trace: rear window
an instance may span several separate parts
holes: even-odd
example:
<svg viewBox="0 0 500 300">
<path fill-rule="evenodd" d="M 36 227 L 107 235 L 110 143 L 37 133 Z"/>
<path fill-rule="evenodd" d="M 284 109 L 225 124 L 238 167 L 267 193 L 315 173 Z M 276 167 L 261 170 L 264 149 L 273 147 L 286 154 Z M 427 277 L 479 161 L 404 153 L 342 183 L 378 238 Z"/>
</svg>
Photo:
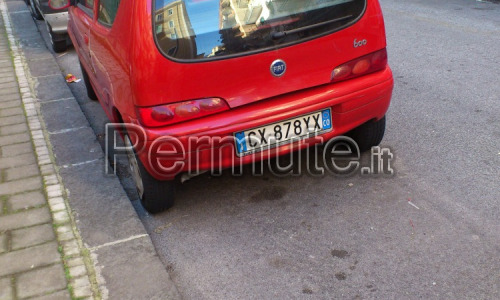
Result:
<svg viewBox="0 0 500 300">
<path fill-rule="evenodd" d="M 166 55 L 174 59 L 193 60 L 216 58 L 247 54 L 251 52 L 261 51 L 300 42 L 326 34 L 343 28 L 355 22 L 364 12 L 366 0 L 211 0 L 154 0 L 153 26 L 157 44 L 161 51 Z"/>
</svg>

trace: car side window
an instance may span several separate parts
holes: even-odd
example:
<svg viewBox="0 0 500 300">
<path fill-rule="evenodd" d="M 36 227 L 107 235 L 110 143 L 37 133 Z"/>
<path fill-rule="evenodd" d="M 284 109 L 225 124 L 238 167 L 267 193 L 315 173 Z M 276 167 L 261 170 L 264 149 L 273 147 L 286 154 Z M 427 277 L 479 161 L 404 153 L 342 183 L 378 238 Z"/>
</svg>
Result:
<svg viewBox="0 0 500 300">
<path fill-rule="evenodd" d="M 92 14 L 94 6 L 94 0 L 77 0 L 77 4 L 81 7 L 85 9 L 84 10 L 91 13 Z"/>
<path fill-rule="evenodd" d="M 100 0 L 99 5 L 99 11 L 98 20 L 102 23 L 110 26 L 112 25 L 114 21 L 119 7 L 120 1 L 121 0 Z"/>
</svg>

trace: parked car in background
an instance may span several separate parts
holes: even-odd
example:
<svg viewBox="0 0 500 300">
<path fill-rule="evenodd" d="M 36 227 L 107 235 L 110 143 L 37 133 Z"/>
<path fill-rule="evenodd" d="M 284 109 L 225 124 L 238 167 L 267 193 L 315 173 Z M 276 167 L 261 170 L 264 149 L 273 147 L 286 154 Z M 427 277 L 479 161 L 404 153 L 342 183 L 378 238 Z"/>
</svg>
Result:
<svg viewBox="0 0 500 300">
<path fill-rule="evenodd" d="M 142 205 L 150 212 L 160 212 L 174 204 L 175 180 L 186 173 L 232 167 L 280 156 L 346 134 L 354 138 L 361 150 L 367 150 L 381 142 L 385 129 L 385 116 L 392 96 L 393 76 L 387 62 L 385 29 L 381 8 L 377 0 L 136 0 L 50 0 L 54 7 L 69 8 L 69 34 L 78 54 L 89 97 L 97 98 L 112 122 L 134 125 L 142 129 L 142 135 L 131 131 L 124 135 L 126 145 L 142 145 L 133 149 L 128 146 L 130 167 Z M 193 149 L 190 141 L 197 138 L 208 143 Z M 217 144 L 218 138 L 230 141 L 228 145 Z"/>
<path fill-rule="evenodd" d="M 31 13 L 34 18 L 38 20 L 42 20 L 44 19 L 50 36 L 50 40 L 52 45 L 53 50 L 57 53 L 67 51 L 68 36 L 67 32 L 68 18 L 68 14 L 67 9 L 61 10 L 57 10 L 52 8 L 49 4 L 49 0 L 26 0 L 26 1 L 30 8 Z"/>
</svg>

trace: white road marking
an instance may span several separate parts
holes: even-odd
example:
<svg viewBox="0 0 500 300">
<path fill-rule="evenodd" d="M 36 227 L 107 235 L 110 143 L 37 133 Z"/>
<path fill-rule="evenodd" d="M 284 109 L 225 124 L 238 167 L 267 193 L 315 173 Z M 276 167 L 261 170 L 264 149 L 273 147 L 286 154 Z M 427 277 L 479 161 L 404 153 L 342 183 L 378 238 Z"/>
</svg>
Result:
<svg viewBox="0 0 500 300">
<path fill-rule="evenodd" d="M 39 103 L 43 105 L 44 104 L 50 103 L 64 101 L 73 100 L 77 101 L 76 100 L 75 98 L 60 98 L 62 99 L 58 99 L 43 101 L 39 101 Z"/>
<path fill-rule="evenodd" d="M 140 234 L 142 235 L 138 235 L 132 236 L 128 238 L 119 240 L 112 242 L 106 243 L 99 246 L 93 247 L 89 249 L 92 252 L 102 248 L 111 246 L 127 242 L 145 237 L 150 236 L 147 234 Z"/>
<path fill-rule="evenodd" d="M 83 126 L 81 127 L 73 128 L 63 129 L 58 131 L 50 132 L 49 133 L 50 135 L 54 135 L 66 133 L 76 131 L 82 129 L 88 128 L 87 126 Z"/>
<path fill-rule="evenodd" d="M 84 161 L 84 162 L 77 163 L 65 165 L 62 166 L 62 168 L 68 169 L 67 168 L 79 166 L 92 163 L 95 162 L 102 160 L 100 159 L 93 159 L 95 160 Z"/>
<path fill-rule="evenodd" d="M 409 204 L 419 210 L 421 209 L 410 201 L 408 201 Z"/>
</svg>

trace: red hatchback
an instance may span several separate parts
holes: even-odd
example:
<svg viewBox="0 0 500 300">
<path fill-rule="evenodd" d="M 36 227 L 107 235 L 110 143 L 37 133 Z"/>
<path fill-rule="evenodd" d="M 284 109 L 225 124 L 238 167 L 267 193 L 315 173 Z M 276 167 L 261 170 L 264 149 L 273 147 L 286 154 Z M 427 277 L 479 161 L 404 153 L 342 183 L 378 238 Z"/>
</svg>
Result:
<svg viewBox="0 0 500 300">
<path fill-rule="evenodd" d="M 51 0 L 52 6 L 62 8 L 71 4 L 68 31 L 79 56 L 89 97 L 97 98 L 112 122 L 128 124 L 125 143 L 136 151 L 129 151 L 130 165 L 143 206 L 150 212 L 158 212 L 173 205 L 175 179 L 180 174 L 249 163 L 285 154 L 346 133 L 355 139 L 362 151 L 380 143 L 385 129 L 385 115 L 390 103 L 393 86 L 392 74 L 387 62 L 385 30 L 381 9 L 377 0 L 143 0 L 131 1 L 109 0 Z"/>
</svg>

